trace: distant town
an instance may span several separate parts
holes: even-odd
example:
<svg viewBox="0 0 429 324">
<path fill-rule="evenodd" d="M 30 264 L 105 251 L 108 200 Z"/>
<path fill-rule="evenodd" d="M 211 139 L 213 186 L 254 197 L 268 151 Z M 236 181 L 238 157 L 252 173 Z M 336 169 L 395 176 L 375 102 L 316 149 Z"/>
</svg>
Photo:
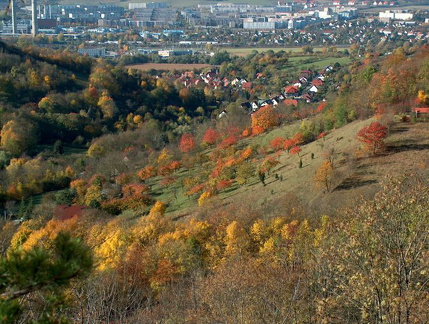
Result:
<svg viewBox="0 0 429 324">
<path fill-rule="evenodd" d="M 94 57 L 118 57 L 124 55 L 151 54 L 158 55 L 161 59 L 174 56 L 193 55 L 203 50 L 207 53 L 214 47 L 264 46 L 283 47 L 312 45 L 313 46 L 345 46 L 355 44 L 366 46 L 371 42 L 375 45 L 385 41 L 419 43 L 427 42 L 429 14 L 426 10 L 404 10 L 394 1 L 334 1 L 330 3 L 304 2 L 282 3 L 270 6 L 225 3 L 201 4 L 194 7 L 182 8 L 174 8 L 163 2 L 136 2 L 128 3 L 128 8 L 111 4 L 85 5 L 37 4 L 34 0 L 31 6 L 17 8 L 15 1 L 1 4 L 5 13 L 4 19 L 0 24 L 0 36 L 5 37 L 17 37 L 21 35 L 33 34 L 39 44 L 46 44 L 55 47 L 67 46 L 83 55 Z"/>
</svg>

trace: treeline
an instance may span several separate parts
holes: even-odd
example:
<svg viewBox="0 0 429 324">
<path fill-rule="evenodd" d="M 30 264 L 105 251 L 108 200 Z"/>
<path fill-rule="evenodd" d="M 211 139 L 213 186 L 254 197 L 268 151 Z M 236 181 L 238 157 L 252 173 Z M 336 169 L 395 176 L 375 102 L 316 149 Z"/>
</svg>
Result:
<svg viewBox="0 0 429 324">
<path fill-rule="evenodd" d="M 67 291 L 61 310 L 53 313 L 53 318 L 61 318 L 66 322 L 99 323 L 111 322 L 132 323 L 172 322 L 177 323 L 206 323 L 221 322 L 236 323 L 287 322 L 310 323 L 422 323 L 429 319 L 427 294 L 429 264 L 426 256 L 429 251 L 428 184 L 423 174 L 387 181 L 386 185 L 373 201 L 362 202 L 360 206 L 318 219 L 311 217 L 305 207 L 292 199 L 283 199 L 271 207 L 237 202 L 221 209 L 218 202 L 180 221 L 174 221 L 164 214 L 166 205 L 158 201 L 147 216 L 135 218 L 128 213 L 114 218 L 92 211 L 64 220 L 44 220 L 38 217 L 22 223 L 16 232 L 10 222 L 4 225 L 1 233 L 3 251 L 30 250 L 37 245 L 48 248 L 58 233 L 66 230 L 79 237 L 93 249 L 96 268 L 88 279 L 75 282 Z M 35 303 L 42 305 L 50 300 L 30 294 L 19 298 L 24 307 L 22 318 L 36 321 L 45 314 L 43 310 L 33 311 Z M 0 292 L 9 286 L 0 286 Z"/>
</svg>

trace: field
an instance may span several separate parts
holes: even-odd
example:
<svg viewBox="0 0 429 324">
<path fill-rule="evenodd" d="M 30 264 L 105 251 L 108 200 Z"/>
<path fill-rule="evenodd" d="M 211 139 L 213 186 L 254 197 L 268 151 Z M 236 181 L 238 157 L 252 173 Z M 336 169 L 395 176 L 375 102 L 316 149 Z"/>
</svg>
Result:
<svg viewBox="0 0 429 324">
<path fill-rule="evenodd" d="M 228 51 L 230 54 L 240 56 L 246 56 L 250 54 L 255 50 L 259 52 L 260 53 L 265 52 L 269 50 L 273 50 L 275 52 L 283 51 L 295 53 L 299 53 L 302 52 L 302 47 L 249 47 L 235 48 L 229 47 L 231 48 L 224 48 L 224 50 Z M 323 48 L 324 47 L 315 47 L 313 48 L 314 52 L 321 52 Z M 339 49 L 347 48 L 350 46 L 335 46 Z"/>
<path fill-rule="evenodd" d="M 208 67 L 212 66 L 208 64 L 192 64 L 164 63 L 147 63 L 143 64 L 140 64 L 130 65 L 127 67 L 143 71 L 148 71 L 153 69 L 156 70 L 166 70 L 170 71 L 179 70 L 186 70 L 203 69 L 207 67 Z"/>
<path fill-rule="evenodd" d="M 353 61 L 348 57 L 328 57 L 306 56 L 297 56 L 289 58 L 289 61 L 293 67 L 296 67 L 300 69 L 308 68 L 319 69 L 323 68 L 329 65 L 334 65 L 332 64 L 338 63 L 343 66 L 350 64 Z M 285 70 L 290 68 L 288 66 Z"/>
</svg>

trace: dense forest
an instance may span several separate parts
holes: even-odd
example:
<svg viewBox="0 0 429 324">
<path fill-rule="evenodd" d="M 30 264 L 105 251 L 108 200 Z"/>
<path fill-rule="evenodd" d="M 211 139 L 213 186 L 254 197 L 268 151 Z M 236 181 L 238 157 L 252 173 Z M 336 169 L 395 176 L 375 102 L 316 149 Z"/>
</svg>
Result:
<svg viewBox="0 0 429 324">
<path fill-rule="evenodd" d="M 0 205 L 3 214 L 0 223 L 0 318 L 2 323 L 398 323 L 425 323 L 429 321 L 429 242 L 427 145 L 423 138 L 415 144 L 385 142 L 416 124 L 425 135 L 426 120 L 409 112 L 415 107 L 429 107 L 429 47 L 397 49 L 387 57 L 371 51 L 348 66 L 335 65 L 322 71 L 282 71 L 290 59 L 286 52 L 253 53 L 244 59 L 218 52 L 214 66 L 191 74 L 215 75 L 225 83 L 242 78 L 254 84 L 250 89 L 212 86 L 211 82 L 182 83 L 180 72 L 145 73 L 110 62 L 60 52 L 50 54 L 36 47 L 19 48 L 4 43 L 0 55 Z M 362 165 L 390 157 L 395 149 L 425 157 L 413 172 L 392 174 L 377 183 L 377 189 L 354 201 L 335 201 L 335 195 L 353 180 Z M 277 105 L 263 105 L 251 114 L 244 103 L 266 99 L 293 85 L 303 72 L 309 77 L 324 76 L 318 93 L 307 100 L 290 98 Z M 306 185 L 307 200 L 286 188 L 277 195 L 272 184 L 300 182 L 289 175 L 307 170 L 318 161 L 316 170 Z M 338 132 L 355 123 L 365 123 L 353 135 L 358 145 L 342 156 L 328 143 L 345 141 Z M 292 170 L 284 180 L 282 167 Z M 226 198 L 235 193 L 243 199 Z"/>
</svg>

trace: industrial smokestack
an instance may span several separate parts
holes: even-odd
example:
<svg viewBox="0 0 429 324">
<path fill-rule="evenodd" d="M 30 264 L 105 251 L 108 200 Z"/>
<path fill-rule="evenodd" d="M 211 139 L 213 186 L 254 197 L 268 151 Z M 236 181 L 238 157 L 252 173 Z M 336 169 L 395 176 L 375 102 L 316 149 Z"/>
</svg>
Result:
<svg viewBox="0 0 429 324">
<path fill-rule="evenodd" d="M 32 0 L 31 2 L 32 18 L 32 33 L 33 37 L 37 35 L 38 31 L 37 20 L 37 7 L 36 0 Z"/>
<path fill-rule="evenodd" d="M 17 28 L 16 11 L 16 5 L 15 0 L 11 0 L 10 5 L 11 9 L 12 25 L 12 34 L 17 34 Z"/>
</svg>

